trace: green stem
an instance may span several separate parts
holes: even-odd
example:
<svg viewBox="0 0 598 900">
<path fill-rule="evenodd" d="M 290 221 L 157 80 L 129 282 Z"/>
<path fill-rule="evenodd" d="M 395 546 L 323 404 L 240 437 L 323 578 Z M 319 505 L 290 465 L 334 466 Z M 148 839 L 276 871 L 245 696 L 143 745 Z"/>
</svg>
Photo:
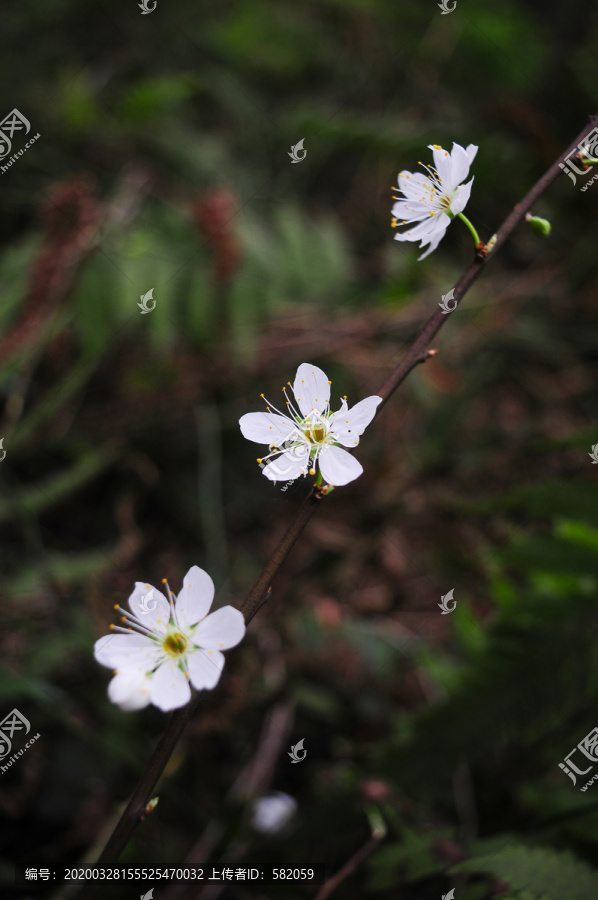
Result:
<svg viewBox="0 0 598 900">
<path fill-rule="evenodd" d="M 478 233 L 473 225 L 462 213 L 458 213 L 457 217 L 461 219 L 469 229 L 473 236 L 476 247 L 476 249 L 481 242 Z"/>
</svg>

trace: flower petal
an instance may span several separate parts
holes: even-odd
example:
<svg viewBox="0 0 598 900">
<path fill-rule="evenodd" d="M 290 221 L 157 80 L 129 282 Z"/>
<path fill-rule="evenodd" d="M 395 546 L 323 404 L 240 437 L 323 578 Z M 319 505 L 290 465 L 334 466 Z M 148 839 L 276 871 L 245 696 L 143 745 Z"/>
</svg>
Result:
<svg viewBox="0 0 598 900">
<path fill-rule="evenodd" d="M 462 212 L 470 198 L 471 190 L 474 179 L 473 177 L 468 183 L 460 185 L 457 189 L 455 196 L 450 205 L 451 212 L 456 215 L 460 212 Z"/>
<path fill-rule="evenodd" d="M 424 203 L 414 200 L 408 201 L 396 201 L 392 208 L 391 214 L 398 219 L 406 222 L 417 221 L 430 216 L 430 203 Z"/>
<path fill-rule="evenodd" d="M 428 216 L 426 220 L 416 225 L 409 228 L 408 231 L 398 232 L 395 235 L 395 239 L 399 240 L 414 241 L 418 241 L 433 235 L 439 228 L 439 222 L 446 217 L 447 223 L 451 221 L 444 213 L 433 217 Z"/>
<path fill-rule="evenodd" d="M 150 680 L 142 670 L 132 667 L 118 672 L 110 682 L 108 688 L 108 695 L 111 701 L 116 704 L 124 711 L 133 711 L 147 706 L 150 702 Z"/>
<path fill-rule="evenodd" d="M 205 650 L 199 649 L 187 655 L 187 662 L 191 683 L 196 690 L 211 689 L 218 683 L 225 661 L 224 655 L 217 650 Z"/>
<path fill-rule="evenodd" d="M 170 606 L 164 594 L 159 590 L 148 584 L 136 582 L 134 590 L 128 600 L 129 607 L 135 616 L 149 629 L 158 633 L 162 633 L 166 630 L 170 616 Z M 151 590 L 151 595 L 147 596 Z"/>
<path fill-rule="evenodd" d="M 445 234 L 449 224 L 450 224 L 450 220 L 447 215 L 442 217 L 447 221 L 441 228 L 437 229 L 433 235 L 428 236 L 427 240 L 422 240 L 420 248 L 425 246 L 426 244 L 430 244 L 429 249 L 417 259 L 420 261 L 430 255 L 438 246 Z"/>
<path fill-rule="evenodd" d="M 154 667 L 160 655 L 159 647 L 151 638 L 138 634 L 109 634 L 96 641 L 94 647 L 94 657 L 100 664 L 116 669 L 126 666 L 136 666 L 149 670 Z"/>
<path fill-rule="evenodd" d="M 292 797 L 284 793 L 276 791 L 254 801 L 251 824 L 256 831 L 266 834 L 275 834 L 283 829 L 298 809 L 298 804 Z"/>
<path fill-rule="evenodd" d="M 472 163 L 477 153 L 478 149 L 478 145 L 469 144 L 466 149 L 466 153 L 468 157 L 470 164 Z"/>
<path fill-rule="evenodd" d="M 434 167 L 441 181 L 443 191 L 451 188 L 453 182 L 453 167 L 451 155 L 442 147 L 432 145 L 428 145 L 429 149 L 432 149 L 434 161 Z"/>
<path fill-rule="evenodd" d="M 188 679 L 181 669 L 171 660 L 166 660 L 150 678 L 150 699 L 152 704 L 165 712 L 185 705 L 191 699 L 191 692 Z"/>
<path fill-rule="evenodd" d="M 228 649 L 237 645 L 242 639 L 245 633 L 245 623 L 243 614 L 237 609 L 229 605 L 219 609 L 205 618 L 197 627 L 193 633 L 192 639 L 196 645 L 204 649 Z"/>
<path fill-rule="evenodd" d="M 373 395 L 362 400 L 348 410 L 341 410 L 330 416 L 331 428 L 334 434 L 334 439 L 339 441 L 343 446 L 352 447 L 359 443 L 359 438 L 375 416 L 376 410 L 383 398 Z"/>
<path fill-rule="evenodd" d="M 329 484 L 335 486 L 342 486 L 356 479 L 363 471 L 361 464 L 346 451 L 339 447 L 329 446 L 321 453 L 319 460 L 320 469 L 325 480 Z"/>
<path fill-rule="evenodd" d="M 293 387 L 293 392 L 302 415 L 306 417 L 313 412 L 322 413 L 327 406 L 330 396 L 330 385 L 326 374 L 318 367 L 311 364 L 303 363 L 298 367 Z"/>
<path fill-rule="evenodd" d="M 309 449 L 308 444 L 303 444 L 297 447 L 289 448 L 275 456 L 263 469 L 263 473 L 270 481 L 281 481 L 292 480 L 302 475 L 306 474 L 310 466 Z"/>
<path fill-rule="evenodd" d="M 403 171 L 399 173 L 398 180 L 400 189 L 407 199 L 429 204 L 435 196 L 434 186 L 431 180 L 427 177 L 417 172 L 413 173 Z"/>
<path fill-rule="evenodd" d="M 209 574 L 197 566 L 192 566 L 183 579 L 183 586 L 176 600 L 175 609 L 177 620 L 182 629 L 186 631 L 206 616 L 211 608 L 214 596 L 214 584 Z"/>
<path fill-rule="evenodd" d="M 281 442 L 288 438 L 296 428 L 295 422 L 290 418 L 267 412 L 256 412 L 243 415 L 239 421 L 242 434 L 247 439 L 255 442 L 268 445 Z"/>
<path fill-rule="evenodd" d="M 453 170 L 453 180 L 449 188 L 453 189 L 463 182 L 468 175 L 471 163 L 468 153 L 460 144 L 454 143 L 451 155 Z"/>
</svg>

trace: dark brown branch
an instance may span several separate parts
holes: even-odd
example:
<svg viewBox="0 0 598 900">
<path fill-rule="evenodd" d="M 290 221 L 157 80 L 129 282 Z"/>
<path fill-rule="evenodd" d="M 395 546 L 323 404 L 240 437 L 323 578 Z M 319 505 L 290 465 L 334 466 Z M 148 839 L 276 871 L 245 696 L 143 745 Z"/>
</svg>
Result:
<svg viewBox="0 0 598 900">
<path fill-rule="evenodd" d="M 198 696 L 194 696 L 190 704 L 173 714 L 116 828 L 98 859 L 98 865 L 110 865 L 115 863 L 141 818 L 155 786 L 179 738 L 198 703 Z M 532 188 L 521 202 L 515 206 L 497 232 L 493 250 L 488 254 L 479 248 L 474 260 L 455 285 L 453 299 L 460 301 L 488 263 L 511 235 L 537 200 L 561 172 L 559 166 L 598 123 L 598 117 L 592 117 L 590 122 Z M 287 531 L 273 552 L 256 583 L 249 593 L 241 608 L 247 624 L 251 621 L 267 598 L 271 584 L 318 506 L 326 495 L 327 489 L 312 488 Z M 376 393 L 384 399 L 378 408 L 378 413 L 408 374 L 418 365 L 435 353 L 426 349 L 449 316 L 438 309 L 427 322 L 407 352 Z M 87 895 L 90 900 L 97 896 L 98 886 L 92 886 Z M 328 894 L 320 892 L 316 900 L 323 900 Z M 370 841 L 358 853 L 369 847 Z"/>
<path fill-rule="evenodd" d="M 144 816 L 152 793 L 180 737 L 199 702 L 201 694 L 195 694 L 189 704 L 173 712 L 142 776 L 129 801 L 117 825 L 97 861 L 97 866 L 108 866 L 118 859 L 134 828 Z M 100 885 L 90 886 L 88 897 L 94 897 Z"/>
<path fill-rule="evenodd" d="M 332 893 L 378 846 L 382 838 L 385 836 L 385 832 L 375 832 L 369 840 L 361 847 L 354 854 L 336 874 L 326 881 L 322 888 L 316 895 L 315 900 L 326 900 Z"/>
<path fill-rule="evenodd" d="M 246 623 L 250 622 L 266 599 L 272 582 L 274 578 L 284 563 L 292 548 L 308 523 L 315 510 L 325 495 L 315 487 L 313 487 L 301 506 L 296 516 L 270 557 L 258 580 L 248 595 L 241 607 Z"/>
</svg>

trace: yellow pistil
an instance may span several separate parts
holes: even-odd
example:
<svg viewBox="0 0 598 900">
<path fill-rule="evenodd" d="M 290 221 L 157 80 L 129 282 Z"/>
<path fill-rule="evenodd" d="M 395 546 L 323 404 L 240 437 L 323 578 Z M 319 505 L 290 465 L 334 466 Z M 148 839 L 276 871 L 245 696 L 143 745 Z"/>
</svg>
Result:
<svg viewBox="0 0 598 900">
<path fill-rule="evenodd" d="M 310 429 L 311 434 L 315 442 L 320 443 L 324 440 L 326 432 L 324 426 L 320 424 L 315 426 Z"/>
<path fill-rule="evenodd" d="M 162 645 L 164 650 L 171 656 L 176 657 L 184 654 L 187 647 L 188 642 L 185 636 L 179 632 L 174 632 L 176 633 L 169 634 L 164 640 Z"/>
</svg>

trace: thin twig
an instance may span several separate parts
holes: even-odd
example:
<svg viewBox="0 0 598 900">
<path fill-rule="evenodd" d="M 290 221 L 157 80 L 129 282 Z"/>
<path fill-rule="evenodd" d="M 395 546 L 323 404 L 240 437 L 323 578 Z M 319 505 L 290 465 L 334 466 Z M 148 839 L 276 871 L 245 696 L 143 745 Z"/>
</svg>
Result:
<svg viewBox="0 0 598 900">
<path fill-rule="evenodd" d="M 135 827 L 145 815 L 145 811 L 153 790 L 190 718 L 197 707 L 201 694 L 195 694 L 189 704 L 173 712 L 156 748 L 115 829 L 99 857 L 96 865 L 107 866 L 117 859 L 128 841 Z M 92 885 L 88 896 L 93 897 L 101 885 Z"/>
<path fill-rule="evenodd" d="M 257 581 L 240 608 L 244 615 L 246 624 L 250 622 L 267 598 L 272 581 L 282 566 L 295 543 L 308 523 L 316 508 L 323 499 L 325 494 L 313 486 L 300 507 L 296 516 L 270 557 Z"/>
<path fill-rule="evenodd" d="M 111 865 L 115 863 L 141 818 L 155 786 L 177 742 L 199 701 L 197 694 L 187 706 L 173 713 L 159 742 L 116 828 L 98 860 L 98 865 Z M 498 230 L 492 251 L 488 254 L 479 248 L 474 260 L 454 287 L 453 299 L 460 301 L 480 275 L 483 269 L 512 234 L 534 204 L 561 172 L 559 165 L 589 134 L 598 122 L 598 116 L 594 116 L 569 146 L 532 188 L 521 202 L 516 205 Z M 312 487 L 296 516 L 264 567 L 262 573 L 241 607 L 247 624 L 251 621 L 267 598 L 272 582 L 318 506 L 326 495 L 326 491 Z M 378 408 L 378 413 L 412 369 L 433 355 L 426 348 L 448 318 L 439 308 L 427 322 L 407 352 L 376 393 L 384 399 Z M 91 900 L 97 895 L 100 885 L 88 886 L 87 897 Z M 373 848 L 371 840 L 358 852 L 367 855 Z M 328 895 L 321 892 L 315 900 L 321 900 Z"/>
<path fill-rule="evenodd" d="M 326 900 L 339 885 L 377 848 L 381 840 L 384 836 L 384 833 L 374 833 L 364 845 L 358 849 L 355 853 L 336 874 L 326 881 L 322 888 L 315 897 L 314 900 Z"/>
</svg>

